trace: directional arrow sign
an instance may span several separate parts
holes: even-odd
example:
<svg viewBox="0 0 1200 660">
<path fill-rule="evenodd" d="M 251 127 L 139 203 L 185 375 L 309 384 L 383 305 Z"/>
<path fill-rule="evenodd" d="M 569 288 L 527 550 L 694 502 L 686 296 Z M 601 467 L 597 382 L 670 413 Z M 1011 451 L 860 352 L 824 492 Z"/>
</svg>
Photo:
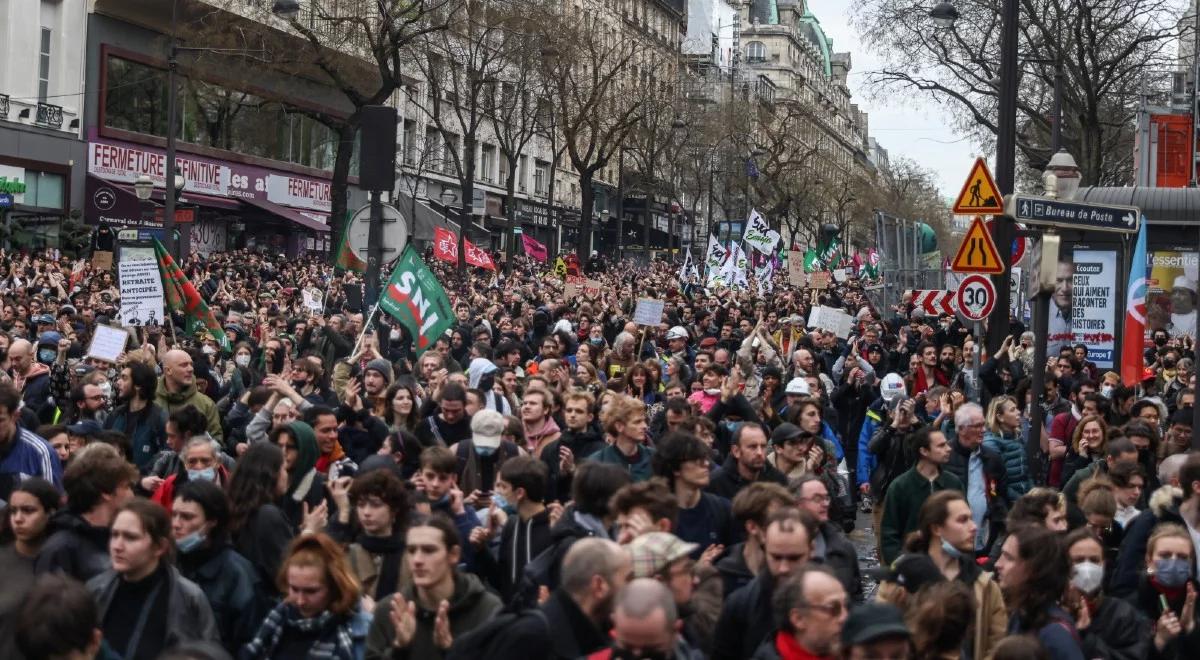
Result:
<svg viewBox="0 0 1200 660">
<path fill-rule="evenodd" d="M 1006 212 L 1016 220 L 1038 225 L 1046 225 L 1078 230 L 1085 229 L 1126 233 L 1137 233 L 1141 215 L 1140 208 L 1130 206 L 1084 203 L 1058 200 L 1030 195 L 1014 194 L 1006 197 Z"/>
<path fill-rule="evenodd" d="M 926 314 L 933 315 L 947 314 L 954 315 L 956 291 L 938 290 L 914 290 L 912 293 L 911 302 L 914 308 L 922 309 Z"/>
</svg>

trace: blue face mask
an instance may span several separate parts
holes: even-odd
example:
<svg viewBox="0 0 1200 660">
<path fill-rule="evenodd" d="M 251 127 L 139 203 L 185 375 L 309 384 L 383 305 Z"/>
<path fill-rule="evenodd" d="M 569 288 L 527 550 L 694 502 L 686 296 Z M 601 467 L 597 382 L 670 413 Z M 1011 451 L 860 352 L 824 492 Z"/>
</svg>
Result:
<svg viewBox="0 0 1200 660">
<path fill-rule="evenodd" d="M 1154 576 L 1157 582 L 1165 587 L 1176 588 L 1184 586 L 1191 576 L 1191 564 L 1190 560 L 1177 558 L 1157 559 L 1154 564 Z"/>
<path fill-rule="evenodd" d="M 475 446 L 474 448 L 477 455 L 486 458 L 491 456 L 495 453 L 496 449 L 495 447 L 485 447 Z"/>
<path fill-rule="evenodd" d="M 206 537 L 202 532 L 198 531 L 176 541 L 176 546 L 180 553 L 187 554 L 199 548 L 206 541 Z"/>
<path fill-rule="evenodd" d="M 493 492 L 491 500 L 499 508 L 509 515 L 513 515 L 517 513 L 517 508 L 512 503 L 508 502 L 506 498 L 498 492 Z"/>
<path fill-rule="evenodd" d="M 955 559 L 960 559 L 963 555 L 962 551 L 957 548 L 944 539 L 941 539 L 941 550 L 948 556 Z"/>
<path fill-rule="evenodd" d="M 200 470 L 187 470 L 189 481 L 205 481 L 214 482 L 216 478 L 216 470 L 212 467 L 202 469 Z"/>
</svg>

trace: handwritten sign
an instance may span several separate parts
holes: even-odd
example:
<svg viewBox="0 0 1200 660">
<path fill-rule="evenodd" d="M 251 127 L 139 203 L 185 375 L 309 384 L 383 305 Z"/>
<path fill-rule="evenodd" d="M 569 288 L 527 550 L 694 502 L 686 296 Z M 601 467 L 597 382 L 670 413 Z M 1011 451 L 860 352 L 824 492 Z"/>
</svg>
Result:
<svg viewBox="0 0 1200 660">
<path fill-rule="evenodd" d="M 103 272 L 112 270 L 113 260 L 113 253 L 110 251 L 94 251 L 91 263 L 93 270 Z"/>
<path fill-rule="evenodd" d="M 803 258 L 803 253 L 795 250 L 788 250 L 788 266 L 789 284 L 793 286 L 803 287 L 805 283 L 805 278 Z"/>
<path fill-rule="evenodd" d="M 809 287 L 815 290 L 824 290 L 829 288 L 830 274 L 826 270 L 809 274 Z"/>
<path fill-rule="evenodd" d="M 821 329 L 833 332 L 840 338 L 848 338 L 854 326 L 854 320 L 852 316 L 832 307 L 818 305 L 813 308 L 808 321 L 808 327 Z"/>
<path fill-rule="evenodd" d="M 638 300 L 634 315 L 634 323 L 640 325 L 658 325 L 662 320 L 663 311 L 665 307 L 665 301 L 656 299 L 642 298 Z"/>
<path fill-rule="evenodd" d="M 126 330 L 105 325 L 97 325 L 87 352 L 87 357 L 99 359 L 115 364 L 120 356 L 125 350 L 130 335 Z"/>
</svg>

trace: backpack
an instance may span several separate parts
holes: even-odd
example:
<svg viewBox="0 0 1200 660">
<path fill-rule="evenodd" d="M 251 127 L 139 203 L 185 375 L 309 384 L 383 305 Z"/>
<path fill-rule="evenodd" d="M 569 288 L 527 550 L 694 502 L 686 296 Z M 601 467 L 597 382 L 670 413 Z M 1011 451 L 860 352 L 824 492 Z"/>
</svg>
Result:
<svg viewBox="0 0 1200 660">
<path fill-rule="evenodd" d="M 550 634 L 548 619 L 539 607 L 525 609 L 512 609 L 506 608 L 479 627 L 463 635 L 456 637 L 451 647 L 446 653 L 445 660 L 476 660 L 489 657 L 492 644 L 503 632 L 525 617 L 536 617 L 545 629 L 548 638 Z"/>
</svg>

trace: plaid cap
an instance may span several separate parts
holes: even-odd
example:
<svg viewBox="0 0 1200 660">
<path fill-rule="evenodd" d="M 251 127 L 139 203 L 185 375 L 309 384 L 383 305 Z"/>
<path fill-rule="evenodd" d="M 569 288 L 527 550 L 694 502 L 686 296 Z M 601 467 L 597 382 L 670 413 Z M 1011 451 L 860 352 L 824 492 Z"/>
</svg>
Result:
<svg viewBox="0 0 1200 660">
<path fill-rule="evenodd" d="M 634 576 L 638 578 L 657 576 L 671 563 L 688 555 L 698 548 L 698 544 L 686 542 L 672 534 L 664 532 L 652 532 L 636 537 L 628 546 L 632 561 Z"/>
</svg>

